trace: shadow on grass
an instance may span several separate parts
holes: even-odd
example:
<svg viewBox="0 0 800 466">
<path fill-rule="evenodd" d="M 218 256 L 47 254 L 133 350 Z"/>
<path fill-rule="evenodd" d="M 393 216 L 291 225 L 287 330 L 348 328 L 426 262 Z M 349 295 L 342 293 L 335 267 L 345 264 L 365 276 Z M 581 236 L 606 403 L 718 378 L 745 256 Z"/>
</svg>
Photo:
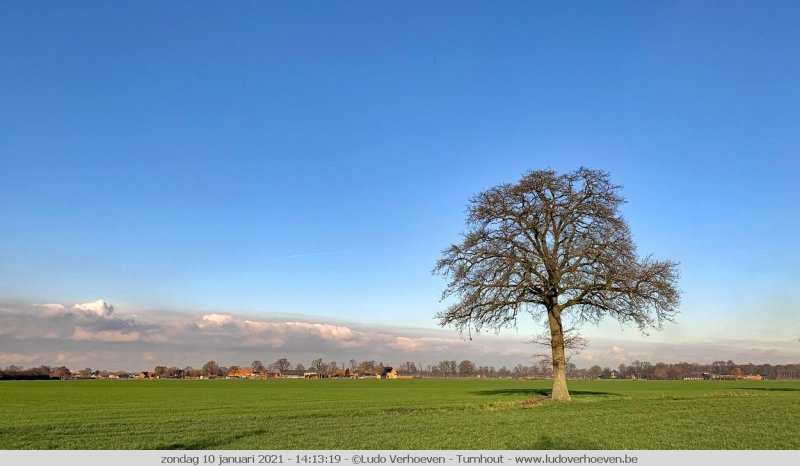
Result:
<svg viewBox="0 0 800 466">
<path fill-rule="evenodd" d="M 738 387 L 735 389 L 748 390 L 766 391 L 787 392 L 791 392 L 800 391 L 800 388 L 776 387 Z"/>
<path fill-rule="evenodd" d="M 197 450 L 220 449 L 226 449 L 225 445 L 240 439 L 257 436 L 267 432 L 263 428 L 255 431 L 228 436 L 200 439 L 196 440 L 182 441 L 158 445 L 153 448 L 155 450 Z"/>
<path fill-rule="evenodd" d="M 539 389 L 533 388 L 523 388 L 521 389 L 507 389 L 487 390 L 471 392 L 473 394 L 485 396 L 550 396 L 552 390 L 544 388 Z M 595 391 L 570 390 L 570 396 L 624 396 L 618 393 Z"/>
</svg>

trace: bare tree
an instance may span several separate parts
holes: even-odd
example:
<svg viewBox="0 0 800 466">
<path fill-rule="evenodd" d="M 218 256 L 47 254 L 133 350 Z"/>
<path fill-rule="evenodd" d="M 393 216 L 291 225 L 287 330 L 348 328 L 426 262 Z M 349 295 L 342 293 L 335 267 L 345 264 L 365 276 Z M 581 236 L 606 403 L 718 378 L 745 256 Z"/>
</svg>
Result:
<svg viewBox="0 0 800 466">
<path fill-rule="evenodd" d="M 287 358 L 280 358 L 274 362 L 271 366 L 272 367 L 273 367 L 275 371 L 280 372 L 284 372 L 290 369 L 291 368 L 291 364 Z"/>
<path fill-rule="evenodd" d="M 255 360 L 251 363 L 251 367 L 254 373 L 259 374 L 263 374 L 266 370 L 265 366 L 263 364 L 260 360 Z"/>
<path fill-rule="evenodd" d="M 640 379 L 649 378 L 651 374 L 653 365 L 647 361 L 643 361 L 635 360 L 631 365 L 635 376 Z"/>
<path fill-rule="evenodd" d="M 204 375 L 209 376 L 214 375 L 218 375 L 220 367 L 214 360 L 210 360 L 203 365 L 201 370 Z"/>
<path fill-rule="evenodd" d="M 317 372 L 321 374 L 326 371 L 326 368 L 322 358 L 319 358 L 312 361 L 310 366 L 309 369 Z"/>
<path fill-rule="evenodd" d="M 445 250 L 434 271 L 449 278 L 443 297 L 456 296 L 457 302 L 437 315 L 442 325 L 453 325 L 462 330 L 480 332 L 484 326 L 498 330 L 516 325 L 519 313 L 528 312 L 536 318 L 545 317 L 550 334 L 553 374 L 552 399 L 563 402 L 570 399 L 566 381 L 564 327 L 565 317 L 577 323 L 598 321 L 606 315 L 625 323 L 636 323 L 642 332 L 648 327 L 657 328 L 674 317 L 680 296 L 677 286 L 677 263 L 638 257 L 627 223 L 618 211 L 624 200 L 619 193 L 621 187 L 611 183 L 607 172 L 582 168 L 573 172 L 561 175 L 551 170 L 528 172 L 517 184 L 503 184 L 476 195 L 470 201 L 467 220 L 468 229 L 461 242 Z"/>
<path fill-rule="evenodd" d="M 377 367 L 377 363 L 373 360 L 363 361 L 359 364 L 359 373 L 363 375 L 366 374 L 373 374 L 378 371 Z"/>
<path fill-rule="evenodd" d="M 459 375 L 463 377 L 467 377 L 475 375 L 476 371 L 476 365 L 472 361 L 468 360 L 462 360 L 458 365 L 458 371 Z"/>
<path fill-rule="evenodd" d="M 457 372 L 457 365 L 456 361 L 448 360 L 443 360 L 438 362 L 438 368 L 442 376 L 446 377 L 451 376 L 455 376 Z"/>
<path fill-rule="evenodd" d="M 57 367 L 52 369 L 51 375 L 58 378 L 63 379 L 70 377 L 72 375 L 69 369 L 64 366 L 60 366 L 62 367 Z"/>
<path fill-rule="evenodd" d="M 405 361 L 404 363 L 400 365 L 400 370 L 406 372 L 413 373 L 417 373 L 417 367 L 415 363 L 410 361 Z"/>
</svg>

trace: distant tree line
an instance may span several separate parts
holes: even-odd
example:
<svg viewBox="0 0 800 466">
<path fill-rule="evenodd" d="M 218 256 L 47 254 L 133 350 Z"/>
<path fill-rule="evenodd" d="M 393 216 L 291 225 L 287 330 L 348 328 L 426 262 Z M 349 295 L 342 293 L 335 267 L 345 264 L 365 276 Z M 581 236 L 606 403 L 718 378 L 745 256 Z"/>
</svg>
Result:
<svg viewBox="0 0 800 466">
<path fill-rule="evenodd" d="M 720 360 L 705 364 L 684 362 L 676 363 L 666 363 L 660 362 L 653 364 L 647 361 L 637 361 L 628 365 L 620 364 L 616 369 L 616 373 L 626 378 L 659 379 L 659 380 L 693 378 L 700 377 L 704 374 L 739 377 L 751 375 L 759 375 L 771 379 L 800 379 L 800 364 L 787 364 L 779 365 L 746 363 L 738 364 L 731 360 L 725 361 Z M 594 376 L 599 371 L 600 377 L 615 373 L 608 368 L 600 368 L 594 365 L 590 370 Z"/>
<path fill-rule="evenodd" d="M 84 378 L 101 377 L 105 378 L 111 375 L 119 375 L 123 374 L 127 375 L 127 371 L 116 371 L 112 372 L 104 370 L 93 370 L 89 368 L 79 369 L 74 372 L 65 366 L 53 367 L 45 365 L 31 368 L 24 368 L 21 366 L 11 365 L 0 371 L 0 379 L 29 380 L 63 379 L 72 378 Z"/>
<path fill-rule="evenodd" d="M 738 364 L 731 360 L 708 363 L 654 363 L 637 360 L 629 364 L 621 364 L 614 369 L 597 365 L 586 368 L 579 368 L 569 361 L 566 366 L 567 376 L 573 379 L 628 378 L 662 380 L 678 380 L 688 378 L 700 378 L 705 374 L 738 377 L 757 374 L 770 379 L 800 379 L 800 364 Z M 546 359 L 531 365 L 518 364 L 513 367 L 480 366 L 469 360 L 442 360 L 435 364 L 425 364 L 406 361 L 396 366 L 391 366 L 399 372 L 414 376 L 451 378 L 462 377 L 507 378 L 552 378 L 552 365 Z M 325 361 L 321 358 L 313 359 L 307 367 L 301 363 L 293 364 L 285 357 L 266 365 L 256 359 L 248 368 L 256 374 L 284 373 L 288 371 L 313 372 L 330 376 L 348 369 L 351 373 L 365 375 L 380 374 L 387 365 L 373 360 L 358 361 L 353 358 L 347 362 Z M 11 365 L 0 371 L 0 380 L 39 380 L 56 379 L 126 377 L 132 375 L 125 371 L 94 370 L 85 368 L 74 371 L 64 366 L 52 367 L 45 365 L 29 368 L 16 365 Z M 177 378 L 222 377 L 244 368 L 236 365 L 225 367 L 212 360 L 197 369 L 189 366 L 182 369 L 176 367 L 156 366 L 151 372 L 153 376 L 161 378 Z"/>
</svg>

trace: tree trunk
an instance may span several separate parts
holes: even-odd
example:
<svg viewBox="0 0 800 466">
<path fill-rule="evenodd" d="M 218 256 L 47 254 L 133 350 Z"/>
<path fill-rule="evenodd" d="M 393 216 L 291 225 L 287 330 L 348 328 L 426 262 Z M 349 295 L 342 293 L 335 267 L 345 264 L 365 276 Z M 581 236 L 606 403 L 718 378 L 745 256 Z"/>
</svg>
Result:
<svg viewBox="0 0 800 466">
<path fill-rule="evenodd" d="M 553 368 L 553 386 L 551 394 L 552 401 L 571 401 L 567 385 L 566 374 L 566 363 L 564 343 L 564 336 L 560 312 L 553 310 L 548 310 L 548 317 L 551 334 L 552 364 Z"/>
</svg>

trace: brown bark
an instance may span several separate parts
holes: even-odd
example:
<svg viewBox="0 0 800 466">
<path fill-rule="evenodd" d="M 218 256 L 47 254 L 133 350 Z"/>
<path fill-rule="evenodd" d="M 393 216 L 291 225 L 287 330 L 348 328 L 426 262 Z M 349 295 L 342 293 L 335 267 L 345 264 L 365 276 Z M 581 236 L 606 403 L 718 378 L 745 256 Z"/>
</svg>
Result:
<svg viewBox="0 0 800 466">
<path fill-rule="evenodd" d="M 566 364 L 564 338 L 564 334 L 560 314 L 556 311 L 551 310 L 547 312 L 551 335 L 552 362 L 553 370 L 553 386 L 551 394 L 552 401 L 569 401 L 571 400 L 567 385 L 566 374 Z"/>
</svg>

